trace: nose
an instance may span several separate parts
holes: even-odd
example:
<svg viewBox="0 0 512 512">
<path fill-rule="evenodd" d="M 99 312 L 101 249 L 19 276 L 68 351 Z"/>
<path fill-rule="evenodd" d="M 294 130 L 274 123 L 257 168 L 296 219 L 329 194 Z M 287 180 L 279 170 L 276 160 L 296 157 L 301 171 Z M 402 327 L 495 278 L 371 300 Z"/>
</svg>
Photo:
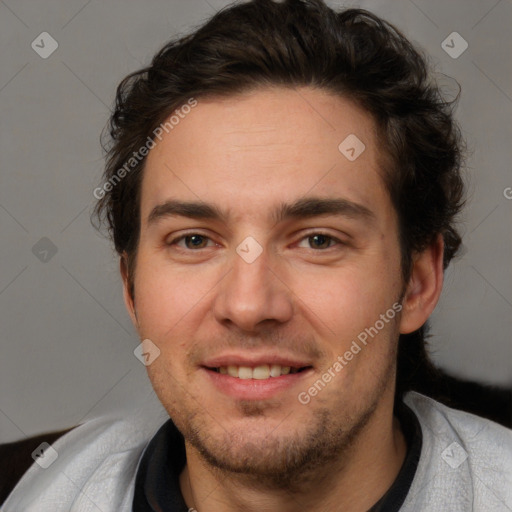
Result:
<svg viewBox="0 0 512 512">
<path fill-rule="evenodd" d="M 286 323 L 293 315 L 293 294 L 287 286 L 274 263 L 273 268 L 265 249 L 254 262 L 248 263 L 235 252 L 232 259 L 232 267 L 218 287 L 213 306 L 214 315 L 218 322 L 227 325 L 235 325 L 240 329 L 249 332 L 254 332 L 274 322 L 279 323 Z"/>
</svg>

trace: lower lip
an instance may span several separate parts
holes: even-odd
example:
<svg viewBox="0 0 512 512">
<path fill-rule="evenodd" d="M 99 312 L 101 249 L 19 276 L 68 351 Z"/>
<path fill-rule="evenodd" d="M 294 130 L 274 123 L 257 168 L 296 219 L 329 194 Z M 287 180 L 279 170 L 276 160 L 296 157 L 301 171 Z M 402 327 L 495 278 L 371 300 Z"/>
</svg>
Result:
<svg viewBox="0 0 512 512">
<path fill-rule="evenodd" d="M 211 381 L 218 390 L 234 398 L 245 400 L 262 400 L 270 398 L 278 393 L 288 389 L 297 384 L 313 372 L 313 368 L 309 368 L 298 373 L 292 374 L 282 375 L 278 377 L 271 377 L 267 379 L 239 379 L 226 374 L 221 374 L 213 370 L 202 367 L 201 369 Z"/>
</svg>

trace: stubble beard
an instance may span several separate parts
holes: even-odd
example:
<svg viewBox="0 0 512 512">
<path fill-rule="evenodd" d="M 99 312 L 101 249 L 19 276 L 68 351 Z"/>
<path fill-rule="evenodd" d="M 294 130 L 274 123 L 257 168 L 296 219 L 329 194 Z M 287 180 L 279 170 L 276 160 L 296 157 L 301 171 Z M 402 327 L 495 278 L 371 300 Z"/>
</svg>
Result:
<svg viewBox="0 0 512 512">
<path fill-rule="evenodd" d="M 309 404 L 304 407 L 315 407 L 308 429 L 290 431 L 287 422 L 293 420 L 293 413 L 285 417 L 279 425 L 264 436 L 259 429 L 254 436 L 247 428 L 236 430 L 227 430 L 219 426 L 220 434 L 212 436 L 208 421 L 214 421 L 209 414 L 189 411 L 170 415 L 189 445 L 195 449 L 208 467 L 222 479 L 229 477 L 250 488 L 261 490 L 283 490 L 294 494 L 303 492 L 323 475 L 329 475 L 343 470 L 344 466 L 349 462 L 352 448 L 372 418 L 381 401 L 382 397 L 393 381 L 395 366 L 394 360 L 390 357 L 389 363 L 367 396 L 354 402 L 354 397 L 346 396 L 330 407 Z M 236 405 L 244 417 L 263 418 L 270 405 L 247 401 L 241 401 Z"/>
</svg>

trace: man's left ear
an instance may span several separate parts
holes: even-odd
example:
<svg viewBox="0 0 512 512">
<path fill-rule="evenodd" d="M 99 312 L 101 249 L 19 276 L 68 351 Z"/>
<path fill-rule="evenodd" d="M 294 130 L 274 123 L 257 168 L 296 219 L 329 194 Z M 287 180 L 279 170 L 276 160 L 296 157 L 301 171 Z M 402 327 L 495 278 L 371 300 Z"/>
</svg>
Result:
<svg viewBox="0 0 512 512">
<path fill-rule="evenodd" d="M 419 329 L 427 320 L 433 311 L 438 302 L 442 290 L 443 282 L 443 263 L 444 243 L 442 235 L 440 233 L 435 240 L 425 250 L 420 253 L 413 254 L 413 264 L 409 281 L 402 304 L 403 308 L 400 323 L 400 334 L 407 334 Z"/>
</svg>

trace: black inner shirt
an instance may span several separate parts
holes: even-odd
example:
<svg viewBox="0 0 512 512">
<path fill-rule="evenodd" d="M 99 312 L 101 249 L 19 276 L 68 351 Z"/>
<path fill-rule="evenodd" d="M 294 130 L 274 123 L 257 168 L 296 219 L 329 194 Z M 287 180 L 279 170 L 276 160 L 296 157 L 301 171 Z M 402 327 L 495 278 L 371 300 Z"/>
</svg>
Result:
<svg viewBox="0 0 512 512">
<path fill-rule="evenodd" d="M 170 419 L 158 431 L 149 443 L 144 452 L 136 474 L 133 504 L 132 512 L 189 512 L 181 492 L 179 482 L 179 477 L 186 463 L 186 458 L 184 438 Z M 402 407 L 395 412 L 400 422 L 407 444 L 407 454 L 400 471 L 391 487 L 367 512 L 398 512 L 408 493 L 418 465 L 422 444 L 422 434 L 420 425 L 416 416 L 409 407 L 402 403 Z"/>
</svg>

